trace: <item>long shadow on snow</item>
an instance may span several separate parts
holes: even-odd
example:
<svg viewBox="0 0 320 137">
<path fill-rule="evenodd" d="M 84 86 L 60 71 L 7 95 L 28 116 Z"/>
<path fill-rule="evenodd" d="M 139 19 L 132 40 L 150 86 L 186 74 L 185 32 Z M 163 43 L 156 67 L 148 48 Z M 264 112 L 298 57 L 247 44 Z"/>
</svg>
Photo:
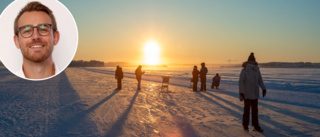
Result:
<svg viewBox="0 0 320 137">
<path fill-rule="evenodd" d="M 1 67 L 0 70 L 0 76 L 2 77 L 6 75 L 10 75 L 14 76 L 9 70 L 4 67 Z"/>
<path fill-rule="evenodd" d="M 80 133 L 75 133 L 77 137 L 78 136 L 99 136 L 98 133 L 99 133 L 95 123 L 88 116 L 91 112 L 107 101 L 111 98 L 117 93 L 120 91 L 116 90 L 111 94 L 104 99 L 100 101 L 86 110 L 85 109 L 84 105 L 80 102 L 80 98 L 76 91 L 74 90 L 69 81 L 68 78 L 64 72 L 60 74 L 59 89 L 60 108 L 62 108 L 58 114 L 59 114 L 58 118 L 60 121 L 55 125 L 56 129 L 49 132 L 47 136 L 67 136 L 71 134 L 71 136 L 74 135 L 72 131 L 72 130 L 76 129 L 77 132 L 82 132 Z M 77 102 L 79 103 L 74 103 Z"/>
<path fill-rule="evenodd" d="M 272 106 L 259 102 L 259 103 L 264 104 L 264 106 L 274 110 L 276 109 L 281 111 L 281 113 L 286 114 L 290 114 L 288 115 L 293 116 L 299 119 L 303 118 L 302 120 L 312 123 L 317 124 L 319 124 L 320 122 L 319 120 L 309 117 L 298 114 L 288 111 L 283 110 L 283 109 Z M 320 109 L 320 106 L 307 104 L 303 104 L 295 102 L 283 101 L 274 99 L 266 98 L 262 98 L 261 100 L 269 101 L 274 102 L 285 104 L 294 105 L 305 107 L 316 108 L 316 109 Z M 230 95 L 231 96 L 238 98 L 239 94 L 234 92 L 226 91 L 220 91 L 215 90 L 215 92 L 218 91 L 217 92 Z M 188 86 L 180 84 L 169 83 L 171 84 L 169 85 L 173 85 L 183 87 L 188 87 Z M 159 81 L 152 80 L 148 80 L 148 81 L 159 82 Z M 289 113 L 284 113 L 287 112 Z M 91 69 L 90 71 L 92 71 Z M 101 71 L 100 73 L 102 73 Z"/>
<path fill-rule="evenodd" d="M 1 97 L 0 104 L 0 112 L 5 112 L 7 107 L 11 104 L 14 103 L 18 104 L 22 102 L 22 106 L 16 106 L 18 107 L 16 108 L 21 110 L 42 107 L 40 101 L 44 101 L 42 100 L 35 100 L 31 103 L 35 103 L 33 104 L 27 104 L 31 102 L 23 102 L 25 101 L 29 101 L 37 97 L 32 98 L 28 97 L 31 94 L 38 96 L 40 96 L 40 98 L 44 98 L 43 94 L 44 95 L 48 92 L 55 92 L 53 88 L 57 86 L 56 82 L 60 79 L 59 75 L 53 78 L 47 80 L 41 81 L 32 81 L 23 79 L 16 76 L 4 68 L 0 68 L 0 73 L 1 77 L 6 77 L 10 79 L 11 80 L 5 81 L 1 81 L 0 84 L 0 99 Z M 40 111 L 38 110 L 33 110 L 29 112 L 36 111 Z M 25 113 L 23 114 L 27 114 L 29 113 Z M 29 121 L 32 119 L 28 119 Z M 34 105 L 36 104 L 37 106 Z"/>
<path fill-rule="evenodd" d="M 290 131 L 290 134 L 293 133 L 292 135 L 295 134 L 304 135 L 303 133 L 299 131 L 293 130 L 286 126 L 276 122 L 263 118 L 261 118 L 269 123 L 276 124 L 282 127 L 280 128 L 282 129 L 286 129 L 286 131 Z M 205 96 L 201 94 L 199 94 L 208 100 L 217 104 L 223 108 L 231 112 L 233 113 L 231 114 L 236 114 L 233 116 L 241 118 L 243 116 L 240 114 L 236 115 L 237 113 L 234 111 L 220 104 Z M 289 116 L 295 116 L 299 118 L 303 117 L 305 119 L 309 122 L 313 120 L 316 120 L 316 122 L 312 122 L 312 123 L 316 123 L 320 120 L 318 120 L 308 117 L 298 114 L 293 114 Z M 287 104 L 298 105 L 290 102 L 281 101 L 270 99 L 264 99 L 266 100 L 281 103 Z M 236 107 L 241 110 L 242 110 L 242 108 L 232 103 L 221 98 L 216 96 L 218 98 L 223 99 L 221 100 Z M 102 71 L 89 69 L 85 69 L 87 70 L 100 73 L 108 74 L 110 73 L 110 74 L 114 75 L 111 73 L 110 72 L 108 73 L 105 72 L 107 71 Z M 237 95 L 239 94 L 228 91 L 223 91 L 225 92 L 219 92 L 222 93 L 229 92 L 228 94 L 232 96 L 237 97 Z M 190 87 L 185 85 L 180 84 L 169 83 L 172 85 L 183 87 Z M 299 104 L 300 106 L 304 106 L 311 107 L 319 108 L 319 107 L 308 105 L 303 104 Z M 148 81 L 159 82 L 159 81 L 152 80 L 148 80 Z M 273 130 L 265 126 L 269 131 L 271 131 Z M 267 104 L 261 103 L 263 104 L 267 107 Z M 271 108 L 271 106 L 270 106 L 267 108 Z M 274 106 L 273 110 L 275 108 Z M 279 109 L 281 108 L 276 108 Z M 132 78 L 134 78 L 133 76 Z M 258 102 L 260 103 L 262 102 Z M 285 112 L 284 114 L 286 114 Z"/>
<path fill-rule="evenodd" d="M 226 110 L 230 112 L 230 114 L 237 118 L 242 118 L 242 114 L 240 114 L 237 112 L 225 106 L 210 98 L 206 96 L 205 95 L 198 92 L 197 92 L 200 96 L 213 103 Z M 263 124 L 261 124 L 263 128 L 269 130 L 267 131 L 272 131 L 272 129 L 267 127 L 263 126 Z M 277 136 L 286 136 L 279 133 L 277 133 Z M 242 127 L 238 127 L 241 128 L 242 130 Z M 227 103 L 230 104 L 232 103 Z"/>
<path fill-rule="evenodd" d="M 313 108 L 320 109 L 320 106 L 317 104 L 303 104 L 298 102 L 294 102 L 278 100 L 269 98 L 264 98 L 261 100 L 264 100 L 274 102 L 286 104 L 292 105 L 296 105 L 304 107 L 308 107 Z M 114 75 L 114 72 L 102 70 L 91 69 L 87 68 L 81 68 L 88 71 L 90 71 L 100 73 Z M 236 97 L 240 96 L 239 95 L 238 93 L 227 91 L 222 91 L 224 92 L 219 91 L 218 92 L 230 95 Z M 189 85 L 183 84 L 178 84 L 171 82 L 170 83 L 170 85 L 178 86 L 183 87 L 189 88 Z M 158 79 L 160 80 L 148 79 L 145 77 L 142 79 L 145 81 L 149 81 L 161 83 L 161 78 Z M 131 78 L 135 79 L 135 77 L 133 76 L 126 76 L 127 78 Z M 171 81 L 175 80 L 173 79 L 169 81 Z M 228 83 L 226 82 L 221 82 L 224 83 Z M 208 82 L 207 83 L 208 85 Z"/>
<path fill-rule="evenodd" d="M 38 111 L 37 107 L 42 106 L 35 103 L 38 106 L 24 102 L 29 100 L 28 94 L 31 90 L 34 93 L 41 92 L 40 87 L 36 86 L 26 88 L 25 85 L 31 85 L 36 84 L 40 85 L 46 83 L 42 81 L 37 82 L 25 80 L 18 77 L 13 74 L 5 68 L 0 68 L 0 72 L 1 78 L 10 78 L 6 81 L 1 81 L 0 84 L 0 116 L 1 128 L 6 130 L 0 130 L 0 136 L 21 136 L 30 135 L 34 136 L 41 133 L 39 128 L 35 128 L 31 126 L 25 126 L 27 125 L 34 124 L 41 125 L 39 121 L 35 121 L 34 119 L 25 119 L 30 114 L 35 114 L 34 111 Z M 26 112 L 26 109 L 33 110 Z M 36 116 L 41 116 L 41 112 L 40 114 Z M 9 110 L 8 107 L 12 107 Z M 37 102 L 38 100 L 34 101 Z M 53 81 L 55 80 L 50 80 Z"/>
<path fill-rule="evenodd" d="M 13 103 L 23 103 L 17 107 L 17 113 L 26 109 L 29 109 L 29 112 L 22 114 L 26 116 L 16 117 L 14 113 L 11 117 L 15 117 L 16 124 L 11 125 L 7 128 L 6 132 L 10 133 L 10 135 L 19 136 L 29 135 L 34 136 L 64 136 L 68 134 L 66 133 L 75 127 L 79 128 L 79 124 L 75 123 L 69 123 L 69 121 L 63 121 L 67 118 L 71 116 L 78 111 L 83 111 L 83 105 L 79 102 L 80 98 L 69 82 L 65 72 L 63 72 L 53 78 L 43 81 L 33 81 L 25 80 L 15 76 L 10 73 L 0 72 L 10 77 L 10 81 L 0 82 L 1 85 L 5 85 L 1 89 L 0 97 L 5 96 L 6 98 L 2 99 L 6 102 L 1 107 L 1 112 L 6 111 L 6 107 Z M 55 104 L 43 104 L 42 100 L 35 100 L 30 103 L 30 99 L 45 98 L 45 95 L 54 95 L 55 93 L 58 94 L 58 100 L 59 106 L 55 106 Z M 91 130 L 86 130 L 85 126 L 81 126 L 84 128 L 79 130 L 80 134 L 84 136 L 92 136 L 99 130 L 91 128 Z M 96 125 L 88 119 L 79 119 L 80 123 L 84 123 L 87 125 Z M 48 107 L 43 109 L 49 110 L 49 113 L 44 113 L 41 111 L 42 107 Z M 43 121 L 45 116 L 48 116 L 48 122 Z M 47 100 L 48 102 L 56 100 L 55 98 Z M 45 125 L 48 124 L 48 131 L 45 130 Z M 31 95 L 37 95 L 33 98 L 27 97 Z M 31 118 L 26 119 L 22 117 L 30 117 Z M 34 115 L 32 118 L 30 115 Z M 55 118 L 55 114 L 57 115 Z M 56 86 L 58 89 L 57 91 Z"/>
<path fill-rule="evenodd" d="M 274 121 L 267 118 L 260 117 L 259 119 L 261 119 L 272 125 L 274 125 L 280 129 L 282 129 L 289 132 L 288 133 L 288 134 L 293 135 L 299 135 L 306 136 L 303 132 L 297 131 L 288 126 L 282 124 Z M 236 108 L 237 108 L 237 109 L 242 111 L 243 109 L 243 108 L 231 102 L 226 100 L 211 93 L 207 92 L 205 92 L 205 93 L 222 101 Z M 273 131 L 273 129 L 271 129 L 266 126 L 261 126 L 264 128 L 268 128 L 268 131 Z M 241 114 L 240 119 L 242 116 Z M 260 104 L 262 103 L 260 102 L 259 102 Z M 262 123 L 261 125 L 263 125 Z"/>
<path fill-rule="evenodd" d="M 140 91 L 138 90 L 136 90 L 136 92 L 133 97 L 131 101 L 130 100 L 130 105 L 128 107 L 125 111 L 119 118 L 112 126 L 112 127 L 106 135 L 108 137 L 113 137 L 121 135 L 122 129 L 122 127 L 125 123 L 130 112 L 137 97 Z"/>
<path fill-rule="evenodd" d="M 8 81 L 0 82 L 0 99 L 0 112 L 4 112 L 4 111 L 8 106 L 19 98 L 22 96 L 21 90 L 17 90 L 24 87 L 20 85 L 22 84 L 20 83 L 25 83 L 29 81 L 27 81 L 22 79 L 15 76 L 8 71 L 6 70 L 1 70 L 0 72 L 1 78 L 6 77 L 8 76 L 13 78 Z M 1 71 L 5 71 L 9 73 L 7 73 L 3 72 Z"/>
<path fill-rule="evenodd" d="M 192 125 L 191 125 L 185 117 L 177 116 L 174 114 L 169 113 L 172 115 L 174 115 L 175 119 L 176 124 L 177 122 L 177 127 L 179 128 L 180 132 L 181 133 L 183 137 L 198 137 L 198 136 Z M 186 115 L 188 115 L 182 111 L 179 105 L 178 107 L 174 102 L 174 105 L 170 105 L 169 106 L 167 104 L 167 108 L 168 106 L 169 108 L 170 110 L 171 108 L 170 106 L 175 106 L 176 108 L 181 114 Z M 166 93 L 170 98 L 170 100 L 172 100 L 172 96 L 170 94 Z M 161 99 L 163 100 L 161 101 L 169 101 L 167 100 Z M 165 95 L 164 93 L 163 95 Z M 218 130 L 217 132 L 219 132 Z"/>
</svg>

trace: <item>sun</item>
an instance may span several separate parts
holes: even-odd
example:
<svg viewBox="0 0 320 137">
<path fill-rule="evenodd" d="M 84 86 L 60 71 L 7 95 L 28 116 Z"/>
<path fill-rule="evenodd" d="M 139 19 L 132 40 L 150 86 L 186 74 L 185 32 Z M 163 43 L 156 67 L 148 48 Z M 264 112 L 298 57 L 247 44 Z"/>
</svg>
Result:
<svg viewBox="0 0 320 137">
<path fill-rule="evenodd" d="M 144 46 L 145 63 L 148 65 L 156 65 L 160 64 L 160 59 L 159 55 L 160 53 L 160 49 L 159 44 L 152 40 L 148 41 Z"/>
</svg>

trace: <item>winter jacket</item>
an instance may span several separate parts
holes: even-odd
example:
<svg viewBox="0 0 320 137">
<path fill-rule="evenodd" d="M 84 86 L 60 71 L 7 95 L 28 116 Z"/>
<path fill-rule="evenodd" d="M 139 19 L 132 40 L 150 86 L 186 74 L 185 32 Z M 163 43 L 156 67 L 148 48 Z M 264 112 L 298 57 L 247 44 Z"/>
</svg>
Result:
<svg viewBox="0 0 320 137">
<path fill-rule="evenodd" d="M 213 82 L 214 87 L 215 86 L 219 86 L 220 82 L 220 76 L 214 76 L 212 80 Z"/>
<path fill-rule="evenodd" d="M 258 66 L 256 65 L 250 64 L 246 62 L 243 65 L 244 68 L 242 69 L 239 80 L 239 93 L 244 93 L 245 99 L 258 99 L 260 95 L 259 94 L 259 84 L 262 89 L 266 89 L 262 79 L 260 71 Z"/>
<path fill-rule="evenodd" d="M 142 72 L 141 68 L 137 68 L 135 72 L 136 78 L 137 80 L 141 80 L 142 74 L 144 74 L 144 72 Z"/>
<path fill-rule="evenodd" d="M 200 78 L 206 78 L 206 74 L 208 73 L 208 69 L 206 67 L 202 67 L 200 71 Z"/>
<path fill-rule="evenodd" d="M 200 72 L 196 69 L 194 69 L 192 73 L 193 77 L 192 81 L 195 82 L 197 82 L 199 79 L 199 74 Z"/>
<path fill-rule="evenodd" d="M 122 68 L 117 68 L 115 72 L 115 78 L 118 79 L 123 79 L 123 73 Z"/>
</svg>

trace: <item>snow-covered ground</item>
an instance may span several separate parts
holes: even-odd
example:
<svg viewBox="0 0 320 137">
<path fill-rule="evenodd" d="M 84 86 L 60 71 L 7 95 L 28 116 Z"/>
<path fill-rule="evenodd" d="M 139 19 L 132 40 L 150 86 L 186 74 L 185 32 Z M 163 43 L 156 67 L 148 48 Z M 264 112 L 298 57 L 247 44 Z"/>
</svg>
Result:
<svg viewBox="0 0 320 137">
<path fill-rule="evenodd" d="M 192 92 L 190 87 L 191 68 L 174 67 L 172 68 L 143 68 L 146 72 L 142 79 L 142 90 L 138 92 L 134 72 L 135 68 L 124 68 L 123 90 L 116 90 L 116 81 L 114 77 L 114 68 L 69 68 L 54 78 L 44 81 L 36 82 L 23 80 L 15 76 L 4 68 L 0 68 L 0 136 L 78 136 L 155 136 L 166 137 L 222 136 L 320 136 L 320 69 L 261 69 L 267 89 L 267 96 L 259 100 L 259 121 L 265 133 L 252 132 L 253 127 L 249 126 L 250 132 L 244 132 L 241 123 L 244 103 L 239 101 L 237 84 L 240 68 L 210 68 L 207 80 L 207 92 Z M 221 74 L 222 80 L 219 90 L 209 89 L 212 76 L 217 72 Z M 161 92 L 161 78 L 164 75 L 170 76 L 169 92 Z"/>
</svg>

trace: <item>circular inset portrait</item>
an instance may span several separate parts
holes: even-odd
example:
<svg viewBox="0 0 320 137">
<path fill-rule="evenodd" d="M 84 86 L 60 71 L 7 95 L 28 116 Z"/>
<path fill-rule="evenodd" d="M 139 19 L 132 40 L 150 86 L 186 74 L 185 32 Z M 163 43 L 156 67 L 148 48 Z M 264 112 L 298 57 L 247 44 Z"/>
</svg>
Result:
<svg viewBox="0 0 320 137">
<path fill-rule="evenodd" d="M 0 32 L 0 58 L 5 67 L 14 74 L 22 78 L 29 80 L 43 80 L 54 77 L 63 71 L 69 65 L 73 58 L 77 49 L 78 41 L 78 32 L 76 23 L 70 11 L 61 3 L 57 0 L 36 1 L 32 0 L 16 0 L 7 6 L 0 16 L 0 25 L 2 28 Z"/>
</svg>

